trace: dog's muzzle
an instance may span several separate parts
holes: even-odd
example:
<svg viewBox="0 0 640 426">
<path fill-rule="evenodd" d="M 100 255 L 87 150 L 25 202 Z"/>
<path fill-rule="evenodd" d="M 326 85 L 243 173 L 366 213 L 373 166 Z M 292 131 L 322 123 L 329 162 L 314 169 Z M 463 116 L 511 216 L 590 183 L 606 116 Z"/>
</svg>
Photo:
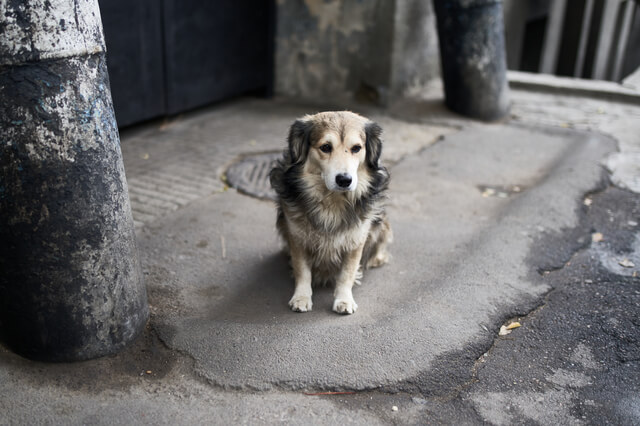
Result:
<svg viewBox="0 0 640 426">
<path fill-rule="evenodd" d="M 349 190 L 349 188 L 353 180 L 351 176 L 348 174 L 342 173 L 336 175 L 335 180 L 336 184 L 340 190 Z"/>
</svg>

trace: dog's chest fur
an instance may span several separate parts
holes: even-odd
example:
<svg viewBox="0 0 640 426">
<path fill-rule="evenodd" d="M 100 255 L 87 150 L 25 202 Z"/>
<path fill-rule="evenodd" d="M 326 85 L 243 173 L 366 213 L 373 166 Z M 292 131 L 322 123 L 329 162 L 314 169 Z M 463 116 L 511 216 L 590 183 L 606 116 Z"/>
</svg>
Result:
<svg viewBox="0 0 640 426">
<path fill-rule="evenodd" d="M 278 226 L 283 234 L 290 243 L 290 249 L 297 247 L 305 251 L 311 263 L 314 284 L 319 285 L 330 284 L 341 269 L 344 256 L 349 252 L 361 246 L 367 241 L 371 227 L 372 219 L 369 214 L 354 218 L 350 226 L 345 226 L 344 217 L 344 210 L 349 208 L 348 202 L 337 199 L 334 203 L 325 199 L 324 203 L 315 203 L 312 216 L 308 209 L 298 208 L 298 206 L 283 206 Z"/>
<path fill-rule="evenodd" d="M 287 224 L 290 236 L 310 254 L 316 264 L 329 264 L 334 267 L 339 265 L 344 253 L 355 249 L 359 246 L 365 243 L 371 226 L 371 221 L 367 219 L 361 222 L 356 226 L 329 231 L 315 228 L 306 218 L 298 217 L 294 219 L 287 217 Z"/>
</svg>

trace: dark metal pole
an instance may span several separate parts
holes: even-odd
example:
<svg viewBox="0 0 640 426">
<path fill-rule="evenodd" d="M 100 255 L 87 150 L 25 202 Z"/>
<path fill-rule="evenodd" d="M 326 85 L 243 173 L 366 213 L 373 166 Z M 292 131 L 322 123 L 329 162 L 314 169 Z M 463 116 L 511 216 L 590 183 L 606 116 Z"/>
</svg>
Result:
<svg viewBox="0 0 640 426">
<path fill-rule="evenodd" d="M 1 2 L 0 10 L 0 337 L 7 346 L 25 357 L 48 361 L 70 361 L 87 359 L 115 352 L 131 341 L 142 331 L 148 317 L 147 297 L 138 260 L 133 223 L 106 67 L 104 42 L 97 0 L 28 0 Z"/>
<path fill-rule="evenodd" d="M 446 105 L 452 110 L 463 115 L 484 120 L 496 120 L 505 116 L 509 110 L 508 82 L 506 75 L 506 63 L 502 1 L 496 0 L 434 0 L 437 21 Z"/>
</svg>

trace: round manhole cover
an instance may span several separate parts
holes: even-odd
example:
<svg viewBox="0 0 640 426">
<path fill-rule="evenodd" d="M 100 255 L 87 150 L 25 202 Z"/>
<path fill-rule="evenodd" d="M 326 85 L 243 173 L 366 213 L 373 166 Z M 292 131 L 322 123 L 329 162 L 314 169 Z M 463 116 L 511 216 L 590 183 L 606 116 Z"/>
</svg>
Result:
<svg viewBox="0 0 640 426">
<path fill-rule="evenodd" d="M 226 173 L 226 179 L 229 185 L 241 192 L 258 198 L 276 200 L 276 193 L 271 187 L 269 176 L 270 171 L 275 165 L 278 159 L 282 158 L 282 152 L 270 153 L 247 156 L 240 161 L 230 166 Z"/>
</svg>

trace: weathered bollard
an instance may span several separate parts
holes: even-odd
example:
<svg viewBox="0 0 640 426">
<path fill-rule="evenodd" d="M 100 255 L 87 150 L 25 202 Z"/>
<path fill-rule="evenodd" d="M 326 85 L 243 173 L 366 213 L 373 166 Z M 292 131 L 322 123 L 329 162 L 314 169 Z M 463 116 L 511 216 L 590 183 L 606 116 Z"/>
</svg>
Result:
<svg viewBox="0 0 640 426">
<path fill-rule="evenodd" d="M 133 223 L 106 67 L 104 39 L 97 0 L 26 0 L 0 3 L 0 338 L 9 348 L 28 358 L 49 361 L 72 361 L 92 358 L 115 352 L 134 339 L 144 328 L 148 315 L 147 297 L 138 260 Z"/>
<path fill-rule="evenodd" d="M 438 30 L 442 71 L 445 93 L 445 103 L 451 110 L 466 116 L 483 120 L 496 120 L 506 116 L 510 106 L 506 73 L 506 60 L 502 1 L 496 0 L 434 0 Z"/>
</svg>

